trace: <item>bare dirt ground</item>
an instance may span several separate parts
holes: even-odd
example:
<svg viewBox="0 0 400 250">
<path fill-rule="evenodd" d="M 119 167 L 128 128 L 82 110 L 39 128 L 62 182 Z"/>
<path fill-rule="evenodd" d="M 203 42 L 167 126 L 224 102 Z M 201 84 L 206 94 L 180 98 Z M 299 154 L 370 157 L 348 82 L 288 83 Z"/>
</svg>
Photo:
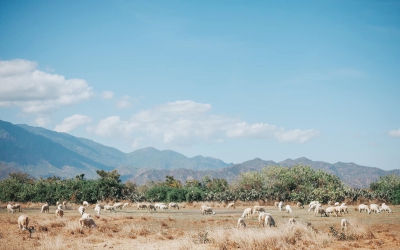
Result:
<svg viewBox="0 0 400 250">
<path fill-rule="evenodd" d="M 8 213 L 6 209 L 6 204 L 2 203 L 0 207 L 0 249 L 140 249 L 295 249 L 308 249 L 317 247 L 323 249 L 400 249 L 400 206 L 391 206 L 393 213 L 366 214 L 355 211 L 356 206 L 348 205 L 349 213 L 338 217 L 315 217 L 313 212 L 307 212 L 307 208 L 301 209 L 292 204 L 293 213 L 289 214 L 272 206 L 263 206 L 267 212 L 271 213 L 277 224 L 277 228 L 259 227 L 257 214 L 246 220 L 247 228 L 236 228 L 237 220 L 242 214 L 244 209 L 257 204 L 242 204 L 234 209 L 226 209 L 223 204 L 209 203 L 215 210 L 216 215 L 200 215 L 200 204 L 186 204 L 185 208 L 177 210 L 149 212 L 145 210 L 136 210 L 136 204 L 113 213 L 102 211 L 100 215 L 96 215 L 92 207 L 87 208 L 86 212 L 90 213 L 97 224 L 97 228 L 81 230 L 77 220 L 81 217 L 77 210 L 79 205 L 69 204 L 63 218 L 56 218 L 55 213 L 56 206 L 50 206 L 50 214 L 40 212 L 41 204 L 28 203 L 22 204 L 22 212 Z M 18 230 L 17 218 L 22 214 L 27 214 L 30 220 L 29 226 L 34 226 L 36 230 L 30 237 L 29 232 Z M 340 222 L 342 218 L 348 219 L 353 227 L 351 233 L 346 233 L 346 238 L 339 239 L 341 234 Z M 287 225 L 290 217 L 296 218 L 298 226 L 294 228 Z"/>
</svg>

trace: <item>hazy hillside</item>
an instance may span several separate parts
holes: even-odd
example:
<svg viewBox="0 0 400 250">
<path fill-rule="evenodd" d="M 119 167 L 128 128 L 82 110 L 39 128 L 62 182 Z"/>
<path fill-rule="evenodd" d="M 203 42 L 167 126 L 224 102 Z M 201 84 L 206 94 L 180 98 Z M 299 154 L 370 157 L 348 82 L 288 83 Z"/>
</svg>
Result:
<svg viewBox="0 0 400 250">
<path fill-rule="evenodd" d="M 313 161 L 304 157 L 296 159 L 290 159 L 280 162 L 266 161 L 258 158 L 238 164 L 229 164 L 215 158 L 199 156 L 189 158 L 177 152 L 170 150 L 158 150 L 152 147 L 140 149 L 127 154 L 114 148 L 105 146 L 84 138 L 78 138 L 66 133 L 60 133 L 42 128 L 25 125 L 15 125 L 0 120 L 0 179 L 7 177 L 9 173 L 19 171 L 25 172 L 35 177 L 46 177 L 55 175 L 66 178 L 72 178 L 84 172 L 87 178 L 97 178 L 96 170 L 101 169 L 108 171 L 115 169 L 120 173 L 123 181 L 130 179 L 138 184 L 142 184 L 149 180 L 158 181 L 163 181 L 166 175 L 173 175 L 177 180 L 185 181 L 192 178 L 200 180 L 206 175 L 216 178 L 224 178 L 231 182 L 241 173 L 251 171 L 258 171 L 265 166 L 275 165 L 282 166 L 291 166 L 299 164 L 310 166 L 315 169 L 319 169 L 336 175 L 345 183 L 353 187 L 368 187 L 371 182 L 375 181 L 381 176 L 393 173 L 400 174 L 400 169 L 386 171 L 382 169 L 362 166 L 352 163 L 344 163 L 340 162 L 332 164 L 320 161 Z"/>
</svg>

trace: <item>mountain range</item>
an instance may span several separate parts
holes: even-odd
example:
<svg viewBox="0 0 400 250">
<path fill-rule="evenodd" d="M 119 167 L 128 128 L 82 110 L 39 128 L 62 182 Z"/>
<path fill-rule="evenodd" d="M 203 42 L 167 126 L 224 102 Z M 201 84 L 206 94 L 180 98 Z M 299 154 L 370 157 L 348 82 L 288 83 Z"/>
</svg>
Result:
<svg viewBox="0 0 400 250">
<path fill-rule="evenodd" d="M 98 177 L 96 170 L 110 171 L 116 169 L 121 175 L 122 181 L 129 180 L 141 185 L 148 181 L 164 181 L 166 175 L 172 175 L 176 179 L 184 182 L 191 179 L 201 180 L 204 176 L 208 175 L 213 178 L 222 178 L 232 181 L 242 172 L 253 171 L 258 171 L 263 167 L 272 165 L 279 166 L 292 166 L 300 164 L 325 171 L 337 175 L 347 186 L 361 188 L 368 187 L 371 182 L 375 181 L 381 176 L 389 174 L 400 174 L 400 169 L 386 171 L 378 168 L 362 166 L 352 163 L 339 162 L 332 164 L 326 162 L 310 160 L 304 157 L 293 160 L 289 159 L 280 162 L 266 161 L 258 158 L 238 164 L 226 163 L 216 158 L 199 156 L 189 158 L 177 152 L 170 150 L 158 150 L 152 147 L 140 149 L 127 154 L 114 148 L 105 146 L 88 139 L 75 137 L 66 133 L 62 133 L 42 128 L 25 125 L 16 125 L 0 120 L 0 179 L 6 178 L 10 172 L 24 172 L 36 178 L 56 176 L 64 178 L 72 178 L 84 172 L 86 178 L 93 179 Z"/>
</svg>

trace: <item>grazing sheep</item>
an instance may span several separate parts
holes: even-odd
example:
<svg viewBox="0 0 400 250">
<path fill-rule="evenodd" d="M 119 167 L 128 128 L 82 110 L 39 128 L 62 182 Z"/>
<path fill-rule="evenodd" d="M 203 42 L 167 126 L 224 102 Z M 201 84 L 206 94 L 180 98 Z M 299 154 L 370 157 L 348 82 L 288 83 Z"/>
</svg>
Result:
<svg viewBox="0 0 400 250">
<path fill-rule="evenodd" d="M 144 210 L 142 209 L 147 209 L 148 206 L 146 204 L 138 203 L 137 206 L 137 210 L 141 209 Z"/>
<path fill-rule="evenodd" d="M 311 207 L 311 206 L 319 204 L 319 201 L 312 201 L 309 203 L 309 207 Z"/>
<path fill-rule="evenodd" d="M 21 211 L 20 208 L 20 204 L 16 204 L 12 206 L 13 211 L 14 210 L 18 209 L 19 213 Z"/>
<path fill-rule="evenodd" d="M 333 206 L 326 208 L 325 211 L 328 215 L 333 215 L 334 213 L 337 217 L 337 214 L 335 208 L 336 207 L 331 207 Z"/>
<path fill-rule="evenodd" d="M 89 203 L 87 201 L 83 201 L 83 206 L 89 207 Z"/>
<path fill-rule="evenodd" d="M 360 204 L 358 207 L 358 210 L 361 214 L 361 211 L 364 211 L 364 209 L 366 213 L 370 214 L 371 212 L 368 206 L 364 204 Z"/>
<path fill-rule="evenodd" d="M 341 221 L 341 225 L 342 231 L 343 229 L 347 230 L 350 225 L 349 221 L 347 219 L 343 218 Z"/>
<path fill-rule="evenodd" d="M 240 217 L 238 220 L 237 225 L 238 228 L 241 227 L 245 228 L 246 226 L 246 222 L 245 224 L 244 218 Z"/>
<path fill-rule="evenodd" d="M 379 205 L 377 204 L 370 204 L 370 210 L 371 212 L 380 213 Z"/>
<path fill-rule="evenodd" d="M 284 204 L 283 201 L 280 201 L 278 205 L 279 211 L 283 211 L 282 210 Z"/>
<path fill-rule="evenodd" d="M 265 209 L 261 206 L 254 206 L 252 212 L 253 214 L 263 212 L 265 212 Z"/>
<path fill-rule="evenodd" d="M 227 206 L 227 209 L 233 208 L 234 210 L 236 208 L 235 203 L 236 202 L 231 202 L 233 203 L 229 203 Z"/>
<path fill-rule="evenodd" d="M 321 218 L 323 214 L 324 215 L 327 217 L 328 217 L 328 216 L 325 210 L 325 209 L 320 206 L 317 206 L 314 211 L 314 215 L 317 216 L 319 214 L 321 214 Z"/>
<path fill-rule="evenodd" d="M 97 227 L 97 226 L 92 218 L 80 218 L 79 221 L 79 223 L 81 227 L 82 230 L 84 228 L 82 227 L 93 228 Z"/>
<path fill-rule="evenodd" d="M 86 218 L 84 219 L 91 218 L 93 217 L 91 215 L 87 213 L 83 213 L 81 217 L 82 218 Z"/>
<path fill-rule="evenodd" d="M 165 205 L 166 207 L 166 204 L 164 203 L 155 203 L 154 207 L 155 205 L 155 208 L 160 208 L 161 205 Z"/>
<path fill-rule="evenodd" d="M 156 209 L 154 205 L 150 204 L 148 205 L 147 206 L 149 213 L 151 210 L 156 211 Z"/>
<path fill-rule="evenodd" d="M 118 208 L 121 210 L 122 210 L 123 203 L 116 203 L 113 205 L 115 209 Z"/>
<path fill-rule="evenodd" d="M 339 206 L 340 203 L 339 202 L 335 202 L 334 205 L 335 206 Z"/>
<path fill-rule="evenodd" d="M 271 214 L 269 213 L 261 212 L 258 217 L 258 222 L 260 227 L 262 224 L 263 228 L 265 226 L 264 222 L 265 224 L 265 217 L 267 216 L 271 216 Z"/>
<path fill-rule="evenodd" d="M 111 211 L 115 211 L 113 212 L 116 213 L 115 208 L 114 206 L 108 205 L 104 205 L 104 209 L 105 211 L 109 211 L 111 214 Z"/>
<path fill-rule="evenodd" d="M 337 207 L 333 207 L 335 208 L 336 216 L 339 214 L 341 215 L 343 213 L 348 213 L 348 211 L 347 206 L 335 206 Z"/>
<path fill-rule="evenodd" d="M 304 209 L 304 205 L 300 202 L 297 202 L 297 205 L 300 209 Z"/>
<path fill-rule="evenodd" d="M 124 203 L 123 207 L 122 208 L 128 207 L 129 205 L 129 203 Z"/>
<path fill-rule="evenodd" d="M 291 217 L 293 218 L 289 218 L 288 224 L 291 225 L 295 224 L 296 222 L 295 218 Z"/>
<path fill-rule="evenodd" d="M 41 209 L 41 213 L 45 212 L 49 213 L 49 206 L 47 202 L 46 204 L 42 205 Z"/>
<path fill-rule="evenodd" d="M 269 227 L 274 226 L 275 228 L 276 224 L 275 221 L 271 215 L 266 215 L 264 220 L 264 224 L 268 225 Z"/>
<path fill-rule="evenodd" d="M 100 205 L 98 204 L 97 203 L 94 209 L 97 214 L 100 215 L 101 209 L 102 209 Z"/>
<path fill-rule="evenodd" d="M 309 207 L 308 212 L 312 211 L 310 210 L 315 210 L 316 208 L 321 206 L 321 204 L 317 203 L 319 204 L 313 204 Z"/>
<path fill-rule="evenodd" d="M 18 219 L 18 225 L 19 229 L 26 230 L 27 230 L 29 223 L 29 219 L 27 215 L 20 215 Z"/>
<path fill-rule="evenodd" d="M 179 205 L 177 203 L 171 202 L 171 204 L 170 202 L 168 206 L 169 208 L 167 209 L 176 208 L 179 210 Z"/>
<path fill-rule="evenodd" d="M 245 218 L 249 218 L 249 217 L 252 213 L 252 208 L 246 208 L 244 211 L 243 215 L 241 217 Z"/>
<path fill-rule="evenodd" d="M 78 209 L 78 211 L 82 216 L 85 211 L 85 207 L 84 206 L 80 206 Z"/>
<path fill-rule="evenodd" d="M 389 213 L 392 213 L 392 211 L 389 206 L 388 206 L 384 203 L 382 203 L 381 208 L 383 209 L 380 209 Z"/>
<path fill-rule="evenodd" d="M 285 208 L 288 213 L 293 213 L 293 212 L 290 205 L 286 205 L 286 207 Z"/>
<path fill-rule="evenodd" d="M 9 212 L 13 213 L 14 212 L 12 208 L 12 206 L 13 205 L 9 204 L 7 206 L 8 213 Z"/>
<path fill-rule="evenodd" d="M 55 210 L 56 217 L 61 217 L 62 218 L 64 214 L 64 211 L 62 209 L 59 209 Z"/>
<path fill-rule="evenodd" d="M 215 215 L 215 213 L 212 208 L 213 207 L 206 207 L 202 210 L 202 214 L 204 215 L 207 214 L 211 214 Z"/>
<path fill-rule="evenodd" d="M 348 213 L 348 207 L 344 205 L 340 205 L 342 206 L 339 206 L 341 210 L 341 212 L 346 213 Z"/>
<path fill-rule="evenodd" d="M 166 205 L 160 205 L 159 208 L 161 210 L 169 210 L 169 207 Z"/>
</svg>

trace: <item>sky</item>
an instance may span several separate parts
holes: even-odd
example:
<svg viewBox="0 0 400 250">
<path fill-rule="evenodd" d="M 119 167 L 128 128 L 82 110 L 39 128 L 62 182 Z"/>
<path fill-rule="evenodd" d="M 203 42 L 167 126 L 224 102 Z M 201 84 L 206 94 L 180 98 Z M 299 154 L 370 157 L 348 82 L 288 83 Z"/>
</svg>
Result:
<svg viewBox="0 0 400 250">
<path fill-rule="evenodd" d="M 0 119 L 16 124 L 28 124 L 89 139 L 127 153 L 146 147 L 154 147 L 160 150 L 173 150 L 190 157 L 199 155 L 217 158 L 229 163 L 239 163 L 256 158 L 278 162 L 290 158 L 306 157 L 312 160 L 332 163 L 347 162 L 388 170 L 400 168 L 400 1 L 207 1 L 22 1 L 0 1 Z"/>
</svg>

